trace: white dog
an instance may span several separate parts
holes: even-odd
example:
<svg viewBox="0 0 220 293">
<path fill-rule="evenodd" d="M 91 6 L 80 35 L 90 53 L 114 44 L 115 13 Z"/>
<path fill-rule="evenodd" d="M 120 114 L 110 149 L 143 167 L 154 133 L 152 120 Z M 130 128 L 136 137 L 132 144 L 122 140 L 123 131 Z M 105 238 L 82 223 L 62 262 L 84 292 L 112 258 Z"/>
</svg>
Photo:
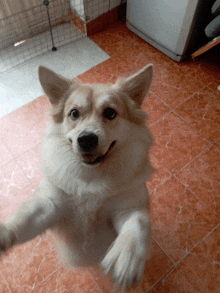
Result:
<svg viewBox="0 0 220 293">
<path fill-rule="evenodd" d="M 149 255 L 151 236 L 149 212 L 148 194 L 145 182 L 149 179 L 152 169 L 149 162 L 148 153 L 153 140 L 146 125 L 146 115 L 141 109 L 141 105 L 150 85 L 152 77 L 152 65 L 148 65 L 135 74 L 125 79 L 119 79 L 116 84 L 100 85 L 79 84 L 73 81 L 66 79 L 43 67 L 39 67 L 39 78 L 42 86 L 52 105 L 50 112 L 51 118 L 51 123 L 46 129 L 43 137 L 42 150 L 42 160 L 41 164 L 44 175 L 38 190 L 34 193 L 33 197 L 22 206 L 13 217 L 0 225 L 0 253 L 4 252 L 13 245 L 23 243 L 30 240 L 43 232 L 47 229 L 51 229 L 55 236 L 60 254 L 63 260 L 73 266 L 92 266 L 100 263 L 105 273 L 111 273 L 117 285 L 122 288 L 137 284 L 141 279 L 146 261 Z"/>
</svg>

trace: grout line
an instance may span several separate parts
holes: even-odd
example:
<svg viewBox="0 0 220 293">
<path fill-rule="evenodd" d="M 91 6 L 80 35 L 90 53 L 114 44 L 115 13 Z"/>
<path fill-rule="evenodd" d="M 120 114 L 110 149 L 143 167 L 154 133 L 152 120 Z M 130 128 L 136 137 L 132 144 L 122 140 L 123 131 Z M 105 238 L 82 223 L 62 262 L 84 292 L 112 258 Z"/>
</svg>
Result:
<svg viewBox="0 0 220 293">
<path fill-rule="evenodd" d="M 210 144 L 213 144 L 216 140 L 220 139 L 218 138 L 213 142 L 209 141 L 200 131 L 194 128 L 191 124 L 192 123 L 187 122 L 184 118 L 175 111 L 178 107 L 188 100 L 194 96 L 194 95 L 199 94 L 199 91 L 198 91 L 196 92 L 191 96 L 181 103 L 174 109 L 170 108 L 165 102 L 164 104 L 169 107 L 174 114 L 184 122 L 194 131 L 198 133 L 198 135 Z M 202 90 L 208 86 L 206 86 L 201 89 Z"/>
<path fill-rule="evenodd" d="M 2 141 L 1 145 L 2 144 L 4 144 L 8 151 L 11 155 L 13 158 L 14 159 L 10 160 L 6 163 L 2 165 L 1 166 L 5 165 L 10 162 L 14 160 L 15 160 L 16 157 L 14 155 L 11 151 L 9 147 L 8 148 L 8 144 L 4 141 L 4 137 L 1 137 Z"/>
<path fill-rule="evenodd" d="M 217 219 L 220 224 L 220 219 L 212 212 L 211 207 L 208 205 L 200 198 L 199 197 L 197 194 L 192 191 L 188 185 L 186 185 L 180 181 L 180 179 L 175 175 L 174 175 L 176 179 L 177 179 L 179 183 L 183 185 L 187 190 L 201 202 L 204 207 L 212 213 L 213 213 L 213 216 Z M 218 225 L 218 224 L 219 223 L 215 224 Z"/>
<path fill-rule="evenodd" d="M 178 117 L 180 119 L 188 126 L 189 126 L 191 130 L 196 132 L 198 136 L 205 140 L 208 144 L 207 145 L 201 152 L 196 155 L 185 164 L 181 167 L 178 169 L 174 171 L 177 171 L 173 174 L 172 174 L 170 178 L 175 175 L 181 170 L 194 160 L 205 152 L 209 148 L 214 144 L 210 142 L 202 135 L 195 129 L 191 127 L 191 125 L 187 123 L 184 119 L 175 112 L 173 110 L 169 110 L 171 111 L 165 114 L 165 115 L 160 118 L 155 122 L 150 125 L 149 124 L 149 129 L 150 128 L 154 125 L 160 121 L 165 119 L 170 113 L 172 113 Z M 172 173 L 170 170 L 169 171 Z"/>
<path fill-rule="evenodd" d="M 166 273 L 165 274 L 165 275 L 158 280 L 149 290 L 150 291 L 145 292 L 147 293 L 151 293 L 160 282 L 165 278 L 166 278 L 166 276 L 173 272 L 173 271 L 175 268 L 175 266 L 173 267 Z"/>
<path fill-rule="evenodd" d="M 160 99 L 160 102 L 170 109 L 172 108 L 165 102 L 154 93 L 155 92 L 149 91 L 149 93 L 156 97 L 159 101 Z"/>
<path fill-rule="evenodd" d="M 198 90 L 196 91 L 186 99 L 176 106 L 173 110 L 174 110 L 183 104 L 191 98 L 196 94 L 197 94 L 201 93 L 204 89 L 209 87 L 210 86 L 212 82 L 208 82 L 207 84 L 203 86 Z"/>
<path fill-rule="evenodd" d="M 182 276 L 187 282 L 192 289 L 193 289 L 195 293 L 197 292 L 195 288 L 194 289 L 194 285 L 190 282 L 192 280 L 190 278 L 190 281 L 188 279 L 184 274 L 182 270 L 180 269 L 179 268 L 179 272 Z"/>
<path fill-rule="evenodd" d="M 220 137 L 216 139 L 212 144 L 213 145 L 217 148 L 220 149 L 220 146 L 215 145 L 215 143 L 219 140 L 220 142 Z M 220 131 L 220 128 L 219 129 Z"/>
<path fill-rule="evenodd" d="M 176 263 L 176 267 L 180 265 L 180 263 L 182 263 L 190 254 L 193 250 L 197 247 L 208 237 L 209 237 L 212 232 L 219 226 L 220 226 L 220 219 L 219 221 L 216 225 L 212 227 L 210 231 L 208 232 L 207 233 L 204 237 L 199 240 L 198 243 L 193 246 L 191 250 L 190 248 L 190 252 L 189 250 L 188 253 L 177 262 L 179 263 Z"/>
<path fill-rule="evenodd" d="M 149 191 L 149 196 L 153 195 L 152 194 L 157 192 L 157 189 L 161 188 L 162 186 L 170 180 L 172 180 L 170 179 L 174 176 L 171 174 L 171 176 L 167 178 L 166 179 L 165 181 L 157 186 L 150 192 Z"/>
<path fill-rule="evenodd" d="M 160 102 L 170 109 L 170 111 L 172 111 L 173 112 L 175 108 L 176 108 L 181 104 L 183 103 L 194 95 L 196 93 L 193 94 L 185 100 L 179 104 L 174 108 L 170 106 L 170 105 L 165 102 L 153 92 L 150 91 L 151 95 L 152 94 L 160 100 Z"/>
<path fill-rule="evenodd" d="M 98 282 L 97 282 L 93 276 L 93 275 L 88 269 L 88 272 L 90 276 L 100 291 L 101 293 L 105 293 L 102 289 Z"/>
<path fill-rule="evenodd" d="M 13 153 L 12 153 L 8 147 L 8 146 L 2 138 L 2 143 L 0 144 L 4 144 L 10 154 L 10 155 L 14 158 L 8 161 L 8 162 L 1 165 L 0 166 L 1 167 L 7 165 L 7 164 L 13 162 L 11 161 L 15 161 L 15 157 Z"/>
<path fill-rule="evenodd" d="M 160 117 L 159 119 L 152 123 L 153 124 L 148 125 L 149 128 L 153 126 L 159 122 L 160 121 L 165 119 L 170 113 L 170 111 L 166 113 L 165 112 L 164 116 Z"/>
<path fill-rule="evenodd" d="M 187 251 L 186 255 L 184 255 L 181 259 L 176 262 L 174 262 L 164 250 L 155 239 L 155 238 L 152 237 L 153 240 L 159 247 L 170 260 L 173 264 L 175 268 L 176 267 L 192 252 L 201 242 L 205 240 L 205 238 L 209 236 L 220 224 L 220 220 L 215 216 L 216 220 L 218 220 L 218 222 L 212 227 L 210 231 L 206 233 L 207 234 L 203 236 L 189 251 Z M 210 207 L 208 206 L 195 194 L 186 186 L 174 175 L 175 177 L 181 185 L 182 185 L 188 190 L 192 193 L 192 195 L 196 197 L 204 206 L 204 208 L 206 208 L 210 210 Z M 171 179 L 171 178 L 167 180 L 162 184 L 160 186 L 156 187 L 154 191 L 159 187 L 162 187 L 167 181 Z"/>
<path fill-rule="evenodd" d="M 174 110 L 172 112 L 179 118 L 184 122 L 194 131 L 202 138 L 210 144 L 213 143 L 211 142 L 207 139 L 206 139 L 204 135 L 196 129 L 188 122 Z"/>
<path fill-rule="evenodd" d="M 188 98 L 182 102 L 177 106 L 174 108 L 173 108 L 166 103 L 154 93 L 153 92 L 149 92 L 153 95 L 164 105 L 171 111 L 168 112 L 173 113 L 184 122 L 193 130 L 197 132 L 199 135 L 200 136 L 203 138 L 204 138 L 199 131 L 195 129 L 181 116 L 175 111 L 176 108 L 183 103 L 194 96 L 194 95 L 198 93 L 196 92 Z"/>
<path fill-rule="evenodd" d="M 160 248 L 168 257 L 173 264 L 173 266 L 171 270 L 167 273 L 152 287 L 148 293 L 152 292 L 152 291 L 162 279 L 163 279 L 169 274 L 183 262 L 197 246 L 201 244 L 205 239 L 209 237 L 214 230 L 219 226 L 220 226 L 220 219 L 217 224 L 212 227 L 210 231 L 206 233 L 206 235 L 199 240 L 198 243 L 197 243 L 189 250 L 185 256 L 184 256 L 177 262 L 176 263 L 172 261 L 172 260 L 160 246 L 154 238 L 153 239 L 154 241 Z M 186 279 L 185 275 L 181 272 L 183 276 L 191 286 L 194 289 L 193 285 Z"/>
<path fill-rule="evenodd" d="M 159 283 L 160 282 L 164 279 L 175 270 L 178 266 L 177 264 L 176 266 L 175 266 L 165 275 L 164 276 L 164 277 L 159 280 L 160 281 L 156 283 L 153 287 L 154 288 L 149 289 L 151 290 L 146 293 L 152 293 L 155 288 Z M 182 270 L 179 270 L 179 272 L 182 276 L 187 282 L 189 285 L 194 291 L 195 293 L 196 291 L 193 285 L 189 281 L 183 273 Z"/>
<path fill-rule="evenodd" d="M 184 122 L 187 126 L 189 126 L 191 130 L 196 132 L 198 136 L 205 140 L 208 144 L 209 146 L 214 143 L 212 142 L 211 142 L 203 136 L 203 134 L 196 129 L 181 116 L 174 110 L 171 110 L 171 112 Z"/>
<path fill-rule="evenodd" d="M 175 174 L 172 174 L 175 176 L 184 168 L 194 161 L 196 159 L 205 153 L 208 149 L 212 147 L 213 145 L 212 143 L 208 143 L 210 144 L 206 146 L 200 153 L 195 156 L 188 162 L 180 168 L 181 169 L 176 170 Z M 217 149 L 217 146 L 216 147 Z"/>
<path fill-rule="evenodd" d="M 62 268 L 64 267 L 62 266 L 61 266 L 52 273 L 48 276 L 46 276 L 48 277 L 41 282 L 41 283 L 36 286 L 37 287 L 32 288 L 32 292 L 33 292 L 38 288 L 45 283 L 54 275 Z"/>
<path fill-rule="evenodd" d="M 152 239 L 157 245 L 165 255 L 166 255 L 173 265 L 174 267 L 175 265 L 175 263 L 164 250 L 160 245 L 153 237 L 152 235 Z"/>
</svg>

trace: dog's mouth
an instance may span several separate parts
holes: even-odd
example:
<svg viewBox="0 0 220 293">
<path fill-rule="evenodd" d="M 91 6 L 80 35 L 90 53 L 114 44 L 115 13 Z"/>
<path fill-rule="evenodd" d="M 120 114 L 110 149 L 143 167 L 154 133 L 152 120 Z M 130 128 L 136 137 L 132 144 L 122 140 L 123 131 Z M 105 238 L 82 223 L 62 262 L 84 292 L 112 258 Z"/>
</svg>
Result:
<svg viewBox="0 0 220 293">
<path fill-rule="evenodd" d="M 116 142 L 117 141 L 113 141 L 110 145 L 107 151 L 104 155 L 97 155 L 97 156 L 93 154 L 84 154 L 83 157 L 83 163 L 87 164 L 88 165 L 95 165 L 105 160 L 109 153 L 112 149 L 114 146 Z"/>
</svg>

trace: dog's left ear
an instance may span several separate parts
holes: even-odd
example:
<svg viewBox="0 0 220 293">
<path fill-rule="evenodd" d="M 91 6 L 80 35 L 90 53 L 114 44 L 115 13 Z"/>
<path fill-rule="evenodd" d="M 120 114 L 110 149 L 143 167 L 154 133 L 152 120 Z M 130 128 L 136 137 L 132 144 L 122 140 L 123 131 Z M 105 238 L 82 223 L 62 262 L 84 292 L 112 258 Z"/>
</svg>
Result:
<svg viewBox="0 0 220 293">
<path fill-rule="evenodd" d="M 54 105 L 58 104 L 60 100 L 68 90 L 71 84 L 70 80 L 67 79 L 57 74 L 51 70 L 45 67 L 41 66 L 40 65 L 38 70 L 39 80 L 44 91 L 48 97 L 52 105 Z"/>
<path fill-rule="evenodd" d="M 135 102 L 138 107 L 141 107 L 142 102 L 148 91 L 149 90 L 152 78 L 153 70 L 153 66 L 154 65 L 150 64 L 143 68 L 135 74 L 123 80 L 120 80 L 116 82 L 116 86 L 119 87 L 120 90 L 125 93 Z"/>
</svg>

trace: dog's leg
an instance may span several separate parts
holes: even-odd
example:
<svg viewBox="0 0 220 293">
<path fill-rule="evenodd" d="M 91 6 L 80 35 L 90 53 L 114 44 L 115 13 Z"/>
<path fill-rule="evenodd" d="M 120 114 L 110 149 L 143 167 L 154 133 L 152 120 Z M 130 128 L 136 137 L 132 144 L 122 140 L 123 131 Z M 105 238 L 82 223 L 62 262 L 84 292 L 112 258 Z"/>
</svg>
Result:
<svg viewBox="0 0 220 293">
<path fill-rule="evenodd" d="M 115 218 L 115 227 L 119 234 L 115 241 L 110 248 L 107 254 L 101 264 L 104 271 L 106 273 L 110 272 L 114 278 L 115 282 L 119 287 L 123 289 L 130 286 L 137 285 L 141 280 L 147 258 L 149 257 L 150 251 L 151 232 L 150 225 L 150 220 L 149 215 L 147 211 L 134 211 L 127 214 L 123 214 Z"/>
<path fill-rule="evenodd" d="M 12 217 L 12 218 L 3 223 L 0 224 L 0 254 L 5 251 L 13 245 L 23 243 L 28 241 L 32 239 L 43 232 L 48 228 L 55 224 L 59 218 L 60 212 L 55 205 L 51 199 L 47 196 L 40 197 L 37 193 L 42 191 L 38 190 L 29 201 L 25 202 L 21 207 Z"/>
</svg>

